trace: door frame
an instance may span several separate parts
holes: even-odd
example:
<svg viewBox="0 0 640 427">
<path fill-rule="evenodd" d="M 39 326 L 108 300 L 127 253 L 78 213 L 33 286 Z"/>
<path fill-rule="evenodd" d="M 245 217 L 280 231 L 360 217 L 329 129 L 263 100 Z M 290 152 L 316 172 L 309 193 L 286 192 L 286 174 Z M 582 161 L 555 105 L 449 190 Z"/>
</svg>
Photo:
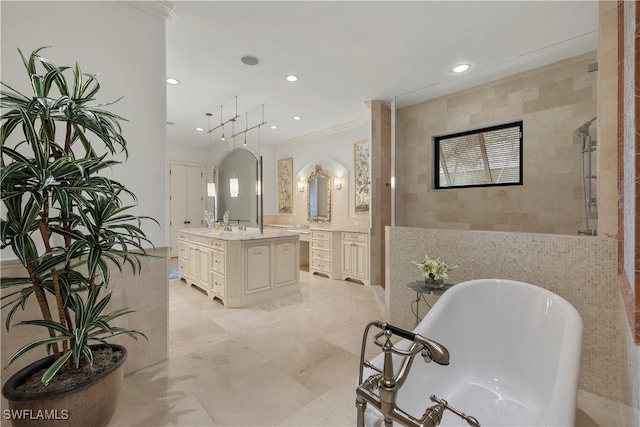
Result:
<svg viewBox="0 0 640 427">
<path fill-rule="evenodd" d="M 207 168 L 207 163 L 194 162 L 174 159 L 167 159 L 165 168 L 166 172 L 166 180 L 165 187 L 166 191 L 165 196 L 166 203 L 165 204 L 165 216 L 166 220 L 165 227 L 166 232 L 165 237 L 169 247 L 169 253 L 171 257 L 171 229 L 172 225 L 170 224 L 171 218 L 171 199 L 170 201 L 171 182 L 170 169 L 172 165 L 198 167 L 202 169 L 201 188 L 201 195 L 203 202 L 203 206 L 207 206 L 206 192 Z"/>
</svg>

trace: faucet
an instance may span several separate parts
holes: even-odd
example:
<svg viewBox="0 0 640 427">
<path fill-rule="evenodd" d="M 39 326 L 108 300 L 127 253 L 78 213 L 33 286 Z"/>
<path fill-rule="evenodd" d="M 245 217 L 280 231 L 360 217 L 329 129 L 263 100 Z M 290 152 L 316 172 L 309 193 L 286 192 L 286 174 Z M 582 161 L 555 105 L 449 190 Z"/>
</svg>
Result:
<svg viewBox="0 0 640 427">
<path fill-rule="evenodd" d="M 445 410 L 449 410 L 466 420 L 468 424 L 474 427 L 481 427 L 477 420 L 449 406 L 446 400 L 439 399 L 431 394 L 431 401 L 437 403 L 426 409 L 420 419 L 414 417 L 397 406 L 396 401 L 397 393 L 406 380 L 415 356 L 420 352 L 426 363 L 433 361 L 442 365 L 449 365 L 449 351 L 443 345 L 422 336 L 380 321 L 374 321 L 367 325 L 363 336 L 358 385 L 356 391 L 357 423 L 358 427 L 364 427 L 364 412 L 367 404 L 374 406 L 384 417 L 385 426 L 390 427 L 394 421 L 408 427 L 434 427 L 439 425 Z M 383 330 L 375 336 L 374 343 L 382 348 L 384 356 L 382 370 L 364 359 L 368 332 L 373 325 Z M 400 349 L 394 346 L 390 339 L 394 334 L 411 341 L 410 347 L 406 350 Z M 393 354 L 405 357 L 396 376 L 394 369 L 393 359 Z M 363 381 L 364 366 L 377 372 Z"/>
<path fill-rule="evenodd" d="M 226 210 L 223 215 L 223 223 L 224 223 L 223 227 L 223 231 L 227 232 L 231 232 L 232 230 L 232 228 L 230 224 L 229 223 L 229 217 L 230 213 L 229 210 Z"/>
</svg>

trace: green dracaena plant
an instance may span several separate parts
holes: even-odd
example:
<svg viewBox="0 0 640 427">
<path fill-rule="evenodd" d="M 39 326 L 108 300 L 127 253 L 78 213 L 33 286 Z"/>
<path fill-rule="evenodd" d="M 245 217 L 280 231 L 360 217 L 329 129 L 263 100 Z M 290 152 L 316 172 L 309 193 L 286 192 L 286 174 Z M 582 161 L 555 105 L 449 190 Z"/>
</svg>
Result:
<svg viewBox="0 0 640 427">
<path fill-rule="evenodd" d="M 82 73 L 80 67 L 57 66 L 40 55 L 41 47 L 27 57 L 18 49 L 31 85 L 31 93 L 27 96 L 1 81 L 0 102 L 1 197 L 4 214 L 0 222 L 0 244 L 3 249 L 9 247 L 26 270 L 24 276 L 1 278 L 3 309 L 7 310 L 6 329 L 10 329 L 14 313 L 32 297 L 36 298 L 42 318 L 23 321 L 17 324 L 41 326 L 46 334 L 18 350 L 6 363 L 5 367 L 33 349 L 44 347 L 57 358 L 41 380 L 46 384 L 60 371 L 92 362 L 91 343 L 106 343 L 112 337 L 124 334 L 136 338 L 145 334 L 111 325 L 112 320 L 131 312 L 125 308 L 103 314 L 112 295 L 106 290 L 110 277 L 110 269 L 131 266 L 134 275 L 141 271 L 141 257 L 150 256 L 142 245 L 152 245 L 141 228 L 141 220 L 153 218 L 132 215 L 130 211 L 137 201 L 135 195 L 119 182 L 99 174 L 106 169 L 122 163 L 112 158 L 120 154 L 127 156 L 126 143 L 119 123 L 124 119 L 105 109 L 114 103 L 98 104 L 95 98 L 101 87 L 95 76 Z"/>
</svg>

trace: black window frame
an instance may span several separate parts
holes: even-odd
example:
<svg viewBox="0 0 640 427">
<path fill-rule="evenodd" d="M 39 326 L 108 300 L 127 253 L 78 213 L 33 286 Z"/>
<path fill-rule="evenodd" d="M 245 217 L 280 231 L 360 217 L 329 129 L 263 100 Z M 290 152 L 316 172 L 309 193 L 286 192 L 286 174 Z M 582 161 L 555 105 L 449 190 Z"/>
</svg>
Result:
<svg viewBox="0 0 640 427">
<path fill-rule="evenodd" d="M 433 138 L 434 160 L 432 165 L 433 169 L 433 189 L 438 190 L 481 187 L 491 187 L 510 186 L 523 185 L 523 121 L 519 120 L 512 122 L 475 129 L 456 133 L 438 136 Z M 517 182 L 488 183 L 476 184 L 450 185 L 442 186 L 440 182 L 440 147 L 441 141 L 464 136 L 489 132 L 514 127 L 519 127 L 519 174 Z"/>
</svg>

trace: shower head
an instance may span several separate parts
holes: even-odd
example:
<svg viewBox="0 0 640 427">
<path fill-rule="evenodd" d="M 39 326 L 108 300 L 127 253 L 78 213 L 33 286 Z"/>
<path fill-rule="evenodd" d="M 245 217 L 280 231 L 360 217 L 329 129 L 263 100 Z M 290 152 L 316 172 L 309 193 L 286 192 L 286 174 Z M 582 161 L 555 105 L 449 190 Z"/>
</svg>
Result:
<svg viewBox="0 0 640 427">
<path fill-rule="evenodd" d="M 590 126 L 592 122 L 596 120 L 596 116 L 594 118 L 586 122 L 581 126 L 575 130 L 575 135 L 581 137 L 579 136 L 584 136 L 589 135 L 589 126 Z"/>
</svg>

